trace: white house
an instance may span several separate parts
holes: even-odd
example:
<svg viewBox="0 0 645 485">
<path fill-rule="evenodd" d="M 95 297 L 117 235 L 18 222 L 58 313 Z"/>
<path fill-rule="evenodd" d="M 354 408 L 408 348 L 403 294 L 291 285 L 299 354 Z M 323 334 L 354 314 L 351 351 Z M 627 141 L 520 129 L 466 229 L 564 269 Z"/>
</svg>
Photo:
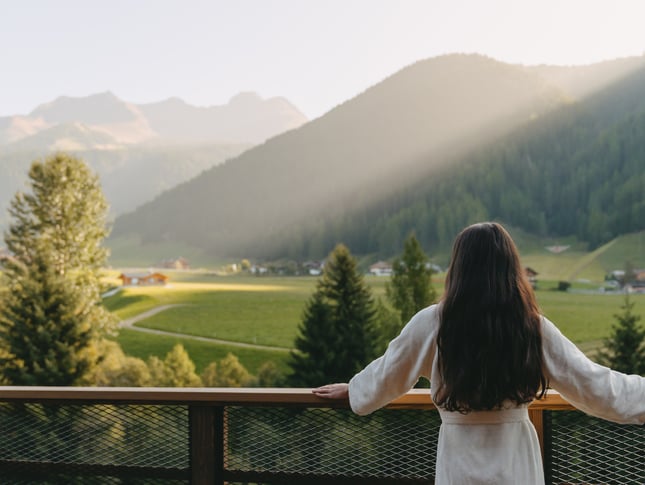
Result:
<svg viewBox="0 0 645 485">
<path fill-rule="evenodd" d="M 392 266 L 388 263 L 383 261 L 379 261 L 373 264 L 369 268 L 369 273 L 376 276 L 390 276 L 392 273 Z"/>
</svg>

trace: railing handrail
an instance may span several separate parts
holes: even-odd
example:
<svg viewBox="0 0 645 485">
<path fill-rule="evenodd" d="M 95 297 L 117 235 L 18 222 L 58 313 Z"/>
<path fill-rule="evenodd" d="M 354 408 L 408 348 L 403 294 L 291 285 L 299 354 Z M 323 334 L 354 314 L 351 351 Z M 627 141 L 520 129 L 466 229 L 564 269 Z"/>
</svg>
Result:
<svg viewBox="0 0 645 485">
<path fill-rule="evenodd" d="M 142 387 L 66 387 L 32 386 L 0 386 L 0 402 L 16 401 L 45 402 L 86 402 L 155 404 L 170 403 L 224 405 L 251 404 L 272 406 L 347 407 L 349 402 L 328 400 L 316 396 L 307 388 L 164 388 Z M 431 409 L 435 407 L 428 389 L 413 389 L 404 395 L 390 403 L 387 407 L 392 408 Z M 529 406 L 529 411 L 576 409 L 556 391 L 549 390 L 544 398 L 532 402 Z"/>
</svg>

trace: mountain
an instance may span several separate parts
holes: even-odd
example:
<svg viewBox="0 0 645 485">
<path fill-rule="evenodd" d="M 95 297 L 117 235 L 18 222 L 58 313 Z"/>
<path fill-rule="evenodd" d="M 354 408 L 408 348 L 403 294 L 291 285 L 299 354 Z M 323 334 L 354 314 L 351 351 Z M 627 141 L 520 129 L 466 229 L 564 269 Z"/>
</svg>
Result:
<svg viewBox="0 0 645 485">
<path fill-rule="evenodd" d="M 254 144 L 262 142 L 281 132 L 300 127 L 307 119 L 286 99 L 277 97 L 264 100 L 254 93 L 246 92 L 237 95 L 231 99 L 227 105 L 203 108 L 189 105 L 176 97 L 157 103 L 147 104 L 139 106 L 153 130 L 165 139 L 181 142 L 229 141 Z"/>
<path fill-rule="evenodd" d="M 14 193 L 23 187 L 31 161 L 54 151 L 68 151 L 79 156 L 98 172 L 113 215 L 132 210 L 165 190 L 169 189 L 277 134 L 300 126 L 307 121 L 299 110 L 283 98 L 263 99 L 253 93 L 240 93 L 226 105 L 204 108 L 191 106 L 176 98 L 152 104 L 139 105 L 123 101 L 110 92 L 83 97 L 60 97 L 53 101 L 39 106 L 28 115 L 0 117 L 0 228 L 8 222 L 5 209 Z"/>
<path fill-rule="evenodd" d="M 416 180 L 370 204 L 350 204 L 342 218 L 330 216 L 283 234 L 283 239 L 274 241 L 275 247 L 289 248 L 289 241 L 307 240 L 307 234 L 317 233 L 322 235 L 318 244 L 328 247 L 336 240 L 346 241 L 357 253 L 390 256 L 399 252 L 404 238 L 412 229 L 430 252 L 445 251 L 458 231 L 466 225 L 481 220 L 498 220 L 541 238 L 572 238 L 592 249 L 625 234 L 636 233 L 645 229 L 645 129 L 645 66 L 582 100 L 566 105 L 514 130 L 506 136 L 489 142 L 464 157 L 454 167 L 438 172 L 419 173 Z M 301 244 L 291 250 L 303 253 L 307 248 Z"/>
<path fill-rule="evenodd" d="M 543 66 L 535 69 L 505 64 L 481 56 L 451 55 L 419 62 L 397 73 L 316 120 L 254 148 L 157 197 L 154 201 L 116 219 L 112 240 L 138 242 L 146 249 L 162 243 L 198 248 L 215 256 L 321 258 L 340 240 L 358 254 L 377 254 L 385 258 L 397 253 L 405 236 L 414 229 L 430 253 L 445 251 L 457 231 L 466 224 L 483 219 L 502 220 L 536 236 L 573 236 L 593 247 L 616 236 L 644 229 L 645 207 L 642 196 L 645 185 L 645 58 L 622 60 L 581 68 L 580 72 Z"/>
<path fill-rule="evenodd" d="M 23 136 L 9 145 L 5 152 L 20 152 L 42 148 L 46 151 L 80 151 L 96 149 L 103 150 L 121 149 L 124 145 L 108 132 L 77 122 L 66 122 L 64 123 L 56 123 L 27 136 Z"/>
<path fill-rule="evenodd" d="M 629 57 L 580 66 L 557 66 L 551 65 L 525 66 L 526 70 L 537 74 L 548 82 L 564 91 L 573 99 L 580 100 L 599 91 L 628 76 L 643 67 L 644 57 Z"/>
<path fill-rule="evenodd" d="M 485 57 L 473 55 L 450 55 L 418 62 L 404 69 L 319 118 L 299 128 L 275 137 L 190 181 L 162 194 L 153 201 L 117 219 L 113 233 L 114 238 L 140 239 L 145 244 L 163 241 L 181 243 L 202 248 L 216 255 L 272 255 L 298 247 L 300 253 L 320 255 L 329 248 L 315 247 L 323 228 L 285 240 L 284 235 L 293 233 L 293 227 L 303 227 L 330 216 L 341 218 L 352 207 L 370 204 L 413 183 L 419 175 L 449 168 L 481 144 L 503 136 L 519 126 L 538 119 L 567 102 L 568 96 L 535 73 Z"/>
<path fill-rule="evenodd" d="M 298 127 L 307 121 L 303 114 L 284 98 L 263 99 L 254 93 L 239 93 L 224 106 L 200 107 L 192 106 L 175 97 L 162 102 L 139 105 L 122 101 L 110 92 L 88 96 L 75 98 L 63 96 L 51 102 L 39 106 L 28 115 L 0 118 L 0 145 L 11 151 L 22 148 L 55 149 L 67 143 L 72 147 L 80 145 L 88 149 L 109 149 L 150 142 L 165 144 L 180 143 L 258 144 L 277 134 Z M 87 132 L 105 135 L 111 143 L 106 147 L 104 138 L 95 146 L 85 147 Z M 61 127 L 68 126 L 62 140 L 37 136 L 45 131 Z M 76 134 L 71 127 L 76 127 Z M 43 145 L 46 140 L 49 144 Z"/>
</svg>

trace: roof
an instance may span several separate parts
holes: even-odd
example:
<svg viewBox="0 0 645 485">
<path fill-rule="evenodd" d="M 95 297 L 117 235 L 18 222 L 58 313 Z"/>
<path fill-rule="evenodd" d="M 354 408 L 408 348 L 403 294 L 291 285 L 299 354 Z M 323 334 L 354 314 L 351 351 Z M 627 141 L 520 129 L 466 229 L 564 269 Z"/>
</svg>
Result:
<svg viewBox="0 0 645 485">
<path fill-rule="evenodd" d="M 155 276 L 160 277 L 165 279 L 169 278 L 167 276 L 161 273 L 156 272 L 152 273 L 153 272 L 150 272 L 146 273 L 123 273 L 118 277 L 121 278 L 127 278 L 131 279 L 135 278 L 142 279 L 149 278 Z"/>
</svg>

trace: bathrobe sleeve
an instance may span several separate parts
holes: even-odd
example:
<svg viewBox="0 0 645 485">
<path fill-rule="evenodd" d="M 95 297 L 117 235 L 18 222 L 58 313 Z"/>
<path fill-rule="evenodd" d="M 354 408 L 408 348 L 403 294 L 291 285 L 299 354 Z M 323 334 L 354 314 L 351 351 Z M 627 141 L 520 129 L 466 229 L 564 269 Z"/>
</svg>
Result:
<svg viewBox="0 0 645 485">
<path fill-rule="evenodd" d="M 366 415 L 380 408 L 409 391 L 421 376 L 427 377 L 431 375 L 432 365 L 436 349 L 436 336 L 438 328 L 437 306 L 433 305 L 417 313 L 404 328 L 398 337 L 391 341 L 384 355 L 375 360 L 352 378 L 349 383 L 349 397 L 351 409 L 357 414 Z"/>
<path fill-rule="evenodd" d="M 546 373 L 550 387 L 560 392 L 563 397 L 577 408 L 588 414 L 618 423 L 627 424 L 645 424 L 645 378 L 637 375 L 626 375 L 595 363 L 589 359 L 547 319 L 543 317 L 542 324 L 543 346 Z"/>
</svg>

